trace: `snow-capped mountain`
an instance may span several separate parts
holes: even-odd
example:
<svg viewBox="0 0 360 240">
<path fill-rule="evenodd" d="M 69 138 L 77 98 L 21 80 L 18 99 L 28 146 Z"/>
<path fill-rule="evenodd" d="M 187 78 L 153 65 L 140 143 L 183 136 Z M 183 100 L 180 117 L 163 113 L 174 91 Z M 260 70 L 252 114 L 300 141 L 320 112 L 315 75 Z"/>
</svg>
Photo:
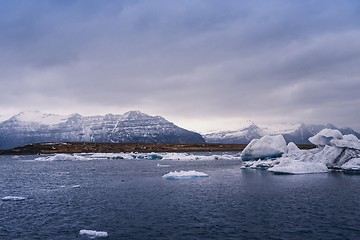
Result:
<svg viewBox="0 0 360 240">
<path fill-rule="evenodd" d="M 218 143 L 243 144 L 247 144 L 253 139 L 259 138 L 265 135 L 276 135 L 280 134 L 284 136 L 285 140 L 288 142 L 293 142 L 299 144 L 311 144 L 308 140 L 309 137 L 313 136 L 325 128 L 335 129 L 339 130 L 343 134 L 353 134 L 359 138 L 360 137 L 360 133 L 356 132 L 350 128 L 339 128 L 331 124 L 324 125 L 316 124 L 292 123 L 275 124 L 263 125 L 259 126 L 253 123 L 249 124 L 251 125 L 242 128 L 236 131 L 226 131 L 203 134 L 204 138 L 207 143 Z"/>
<path fill-rule="evenodd" d="M 38 112 L 22 112 L 0 123 L 0 149 L 7 149 L 32 143 L 43 142 L 103 142 L 126 143 L 167 143 L 171 144 L 190 143 L 204 143 L 204 140 L 200 134 L 181 128 L 159 116 L 151 116 L 138 111 L 131 111 L 121 115 L 108 114 L 104 116 L 83 116 L 79 114 L 74 114 L 65 116 L 50 114 L 45 114 Z"/>
</svg>

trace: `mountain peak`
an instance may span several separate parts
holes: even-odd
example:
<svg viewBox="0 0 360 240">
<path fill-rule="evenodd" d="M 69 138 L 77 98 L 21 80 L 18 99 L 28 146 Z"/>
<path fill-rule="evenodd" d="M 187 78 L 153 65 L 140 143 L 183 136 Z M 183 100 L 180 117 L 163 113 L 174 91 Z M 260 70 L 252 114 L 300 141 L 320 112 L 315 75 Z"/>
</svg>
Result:
<svg viewBox="0 0 360 240">
<path fill-rule="evenodd" d="M 145 117 L 149 117 L 150 116 L 142 112 L 137 110 L 132 110 L 134 111 L 129 111 L 123 114 L 123 117 L 129 119 Z"/>
</svg>

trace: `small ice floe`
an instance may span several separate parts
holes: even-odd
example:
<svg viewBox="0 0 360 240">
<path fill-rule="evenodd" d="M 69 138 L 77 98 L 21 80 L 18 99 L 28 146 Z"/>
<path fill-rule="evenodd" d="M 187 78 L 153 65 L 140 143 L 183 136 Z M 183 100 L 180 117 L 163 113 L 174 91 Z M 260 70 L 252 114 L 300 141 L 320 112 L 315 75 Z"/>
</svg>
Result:
<svg viewBox="0 0 360 240">
<path fill-rule="evenodd" d="M 82 229 L 84 230 L 80 230 L 79 233 L 80 235 L 84 235 L 92 239 L 97 238 L 101 238 L 99 237 L 106 238 L 108 237 L 108 233 L 104 231 L 100 231 L 90 230 Z"/>
<path fill-rule="evenodd" d="M 17 196 L 6 196 L 1 199 L 3 201 L 22 201 L 26 199 L 25 197 Z"/>
<path fill-rule="evenodd" d="M 254 169 L 265 169 L 263 170 L 270 168 L 279 162 L 276 160 L 260 160 L 260 159 L 256 161 L 247 161 L 243 162 L 243 163 L 241 167 L 243 169 L 249 169 L 247 168 Z"/>
<path fill-rule="evenodd" d="M 189 171 L 181 171 L 177 172 L 177 171 L 166 173 L 168 174 L 163 175 L 163 178 L 166 179 L 171 180 L 188 179 L 200 178 L 205 177 L 209 177 L 206 173 L 200 172 L 193 170 Z"/>
<path fill-rule="evenodd" d="M 170 165 L 161 164 L 157 164 L 157 167 L 170 167 Z"/>
</svg>

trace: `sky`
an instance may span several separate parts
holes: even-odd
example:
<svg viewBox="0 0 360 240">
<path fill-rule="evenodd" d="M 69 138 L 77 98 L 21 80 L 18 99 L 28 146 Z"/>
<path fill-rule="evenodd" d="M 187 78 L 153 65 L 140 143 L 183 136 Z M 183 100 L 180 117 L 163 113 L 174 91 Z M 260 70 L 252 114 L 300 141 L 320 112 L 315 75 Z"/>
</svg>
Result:
<svg viewBox="0 0 360 240">
<path fill-rule="evenodd" d="M 348 126 L 360 132 L 360 1 L 356 0 L 144 0 L 33 0 L 0 0 L 0 115 L 4 118 L 22 111 L 38 110 L 46 113 L 65 114 L 78 113 L 85 115 L 121 114 L 130 110 L 139 110 L 151 115 L 160 115 L 180 126 L 200 132 L 235 129 L 244 121 L 249 120 L 258 123 L 298 122 L 324 124 L 331 123 L 341 127 Z"/>
</svg>

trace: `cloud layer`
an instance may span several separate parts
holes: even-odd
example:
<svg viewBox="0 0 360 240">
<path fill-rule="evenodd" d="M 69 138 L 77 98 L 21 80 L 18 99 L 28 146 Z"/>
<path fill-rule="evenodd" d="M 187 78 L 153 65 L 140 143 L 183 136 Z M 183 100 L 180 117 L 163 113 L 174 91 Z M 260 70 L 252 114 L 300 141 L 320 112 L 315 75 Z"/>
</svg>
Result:
<svg viewBox="0 0 360 240">
<path fill-rule="evenodd" d="M 287 1 L 283 0 L 261 1 L 182 0 L 178 1 L 157 0 L 151 1 L 94 1 L 90 0 L 68 1 L 38 1 L 15 0 L 0 2 L 0 83 L 3 90 L 0 96 L 0 107 L 4 113 L 32 109 L 60 113 L 103 114 L 107 112 L 120 113 L 132 109 L 138 109 L 148 113 L 162 115 L 193 129 L 202 127 L 223 128 L 230 120 L 234 125 L 243 119 L 251 119 L 256 122 L 281 121 L 302 121 L 312 123 L 333 123 L 340 126 L 350 126 L 360 131 L 360 93 L 360 2 L 345 0 L 332 1 L 320 0 Z"/>
</svg>

